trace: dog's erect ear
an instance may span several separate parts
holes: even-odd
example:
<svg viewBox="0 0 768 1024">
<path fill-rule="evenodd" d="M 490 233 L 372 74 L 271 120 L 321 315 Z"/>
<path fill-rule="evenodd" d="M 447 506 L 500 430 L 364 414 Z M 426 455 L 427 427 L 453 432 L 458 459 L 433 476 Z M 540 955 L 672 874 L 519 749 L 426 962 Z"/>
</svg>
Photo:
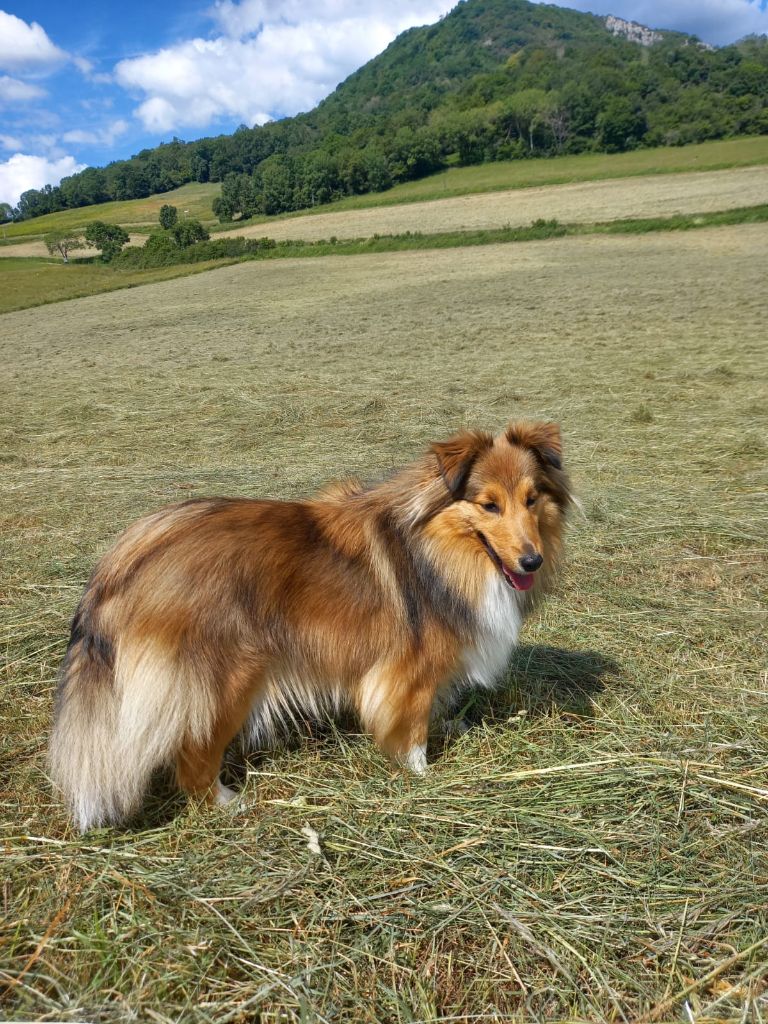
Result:
<svg viewBox="0 0 768 1024">
<path fill-rule="evenodd" d="M 461 500 L 468 477 L 476 458 L 484 451 L 492 446 L 493 438 L 490 434 L 480 431 L 464 431 L 442 442 L 434 442 L 429 449 L 436 456 L 441 477 L 454 500 Z"/>
<path fill-rule="evenodd" d="M 560 428 L 558 424 L 551 422 L 528 422 L 521 421 L 510 423 L 505 432 L 506 437 L 510 444 L 531 449 L 541 463 L 559 470 L 562 466 L 562 442 Z"/>
</svg>

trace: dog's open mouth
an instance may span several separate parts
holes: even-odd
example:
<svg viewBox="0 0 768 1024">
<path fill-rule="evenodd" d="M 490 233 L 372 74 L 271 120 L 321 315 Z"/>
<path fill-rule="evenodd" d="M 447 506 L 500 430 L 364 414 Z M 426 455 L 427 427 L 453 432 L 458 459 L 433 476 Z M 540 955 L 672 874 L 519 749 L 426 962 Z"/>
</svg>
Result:
<svg viewBox="0 0 768 1024">
<path fill-rule="evenodd" d="M 534 573 L 517 573 L 511 570 L 503 561 L 482 533 L 478 532 L 478 536 L 483 544 L 490 558 L 502 575 L 507 583 L 515 590 L 526 591 L 532 587 L 535 580 Z"/>
</svg>

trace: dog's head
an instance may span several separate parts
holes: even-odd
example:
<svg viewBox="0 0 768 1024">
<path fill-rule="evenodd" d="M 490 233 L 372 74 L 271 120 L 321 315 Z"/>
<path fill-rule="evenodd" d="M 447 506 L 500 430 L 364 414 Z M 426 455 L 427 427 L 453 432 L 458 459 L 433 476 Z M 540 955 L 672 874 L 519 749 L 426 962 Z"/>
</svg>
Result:
<svg viewBox="0 0 768 1024">
<path fill-rule="evenodd" d="M 430 450 L 436 459 L 438 472 L 447 492 L 442 515 L 484 552 L 510 587 L 527 591 L 534 583 L 536 573 L 557 550 L 564 516 L 571 499 L 568 481 L 562 466 L 562 444 L 559 426 L 549 422 L 512 422 L 499 436 L 477 431 L 466 431 L 432 445 Z"/>
</svg>

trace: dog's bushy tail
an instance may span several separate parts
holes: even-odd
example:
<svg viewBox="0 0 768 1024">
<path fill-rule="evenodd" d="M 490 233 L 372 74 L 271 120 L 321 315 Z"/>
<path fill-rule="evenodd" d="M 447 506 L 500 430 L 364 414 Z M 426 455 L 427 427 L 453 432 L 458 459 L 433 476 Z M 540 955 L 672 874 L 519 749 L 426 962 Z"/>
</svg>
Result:
<svg viewBox="0 0 768 1024">
<path fill-rule="evenodd" d="M 213 711 L 210 702 L 210 690 L 150 644 L 123 644 L 117 653 L 105 639 L 90 634 L 72 641 L 60 673 L 55 721 L 51 739 L 49 764 L 52 781 L 64 793 L 80 831 L 126 819 L 139 808 L 154 769 L 172 762 L 187 737 L 200 740 L 210 733 Z"/>
</svg>

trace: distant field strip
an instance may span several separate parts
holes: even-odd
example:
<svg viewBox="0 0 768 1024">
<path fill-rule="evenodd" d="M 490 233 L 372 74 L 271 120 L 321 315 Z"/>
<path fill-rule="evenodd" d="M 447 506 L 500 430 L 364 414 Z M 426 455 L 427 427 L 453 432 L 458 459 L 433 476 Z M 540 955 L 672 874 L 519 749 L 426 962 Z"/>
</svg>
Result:
<svg viewBox="0 0 768 1024">
<path fill-rule="evenodd" d="M 40 240 L 24 240 L 0 247 L 0 258 L 43 257 L 47 258 L 49 254 L 44 242 Z M 89 247 L 78 250 L 73 250 L 70 255 L 70 260 L 82 259 L 98 255 L 99 250 Z M 130 245 L 143 245 L 149 235 L 130 233 Z"/>
<path fill-rule="evenodd" d="M 432 232 L 521 226 L 539 218 L 554 218 L 567 223 L 585 223 L 627 218 L 638 218 L 731 209 L 768 202 L 768 167 L 760 166 L 719 171 L 660 175 L 502 191 L 393 206 L 344 211 L 281 219 L 229 230 L 216 236 L 270 237 L 277 240 L 292 239 L 310 240 L 366 237 L 411 231 Z"/>
</svg>

